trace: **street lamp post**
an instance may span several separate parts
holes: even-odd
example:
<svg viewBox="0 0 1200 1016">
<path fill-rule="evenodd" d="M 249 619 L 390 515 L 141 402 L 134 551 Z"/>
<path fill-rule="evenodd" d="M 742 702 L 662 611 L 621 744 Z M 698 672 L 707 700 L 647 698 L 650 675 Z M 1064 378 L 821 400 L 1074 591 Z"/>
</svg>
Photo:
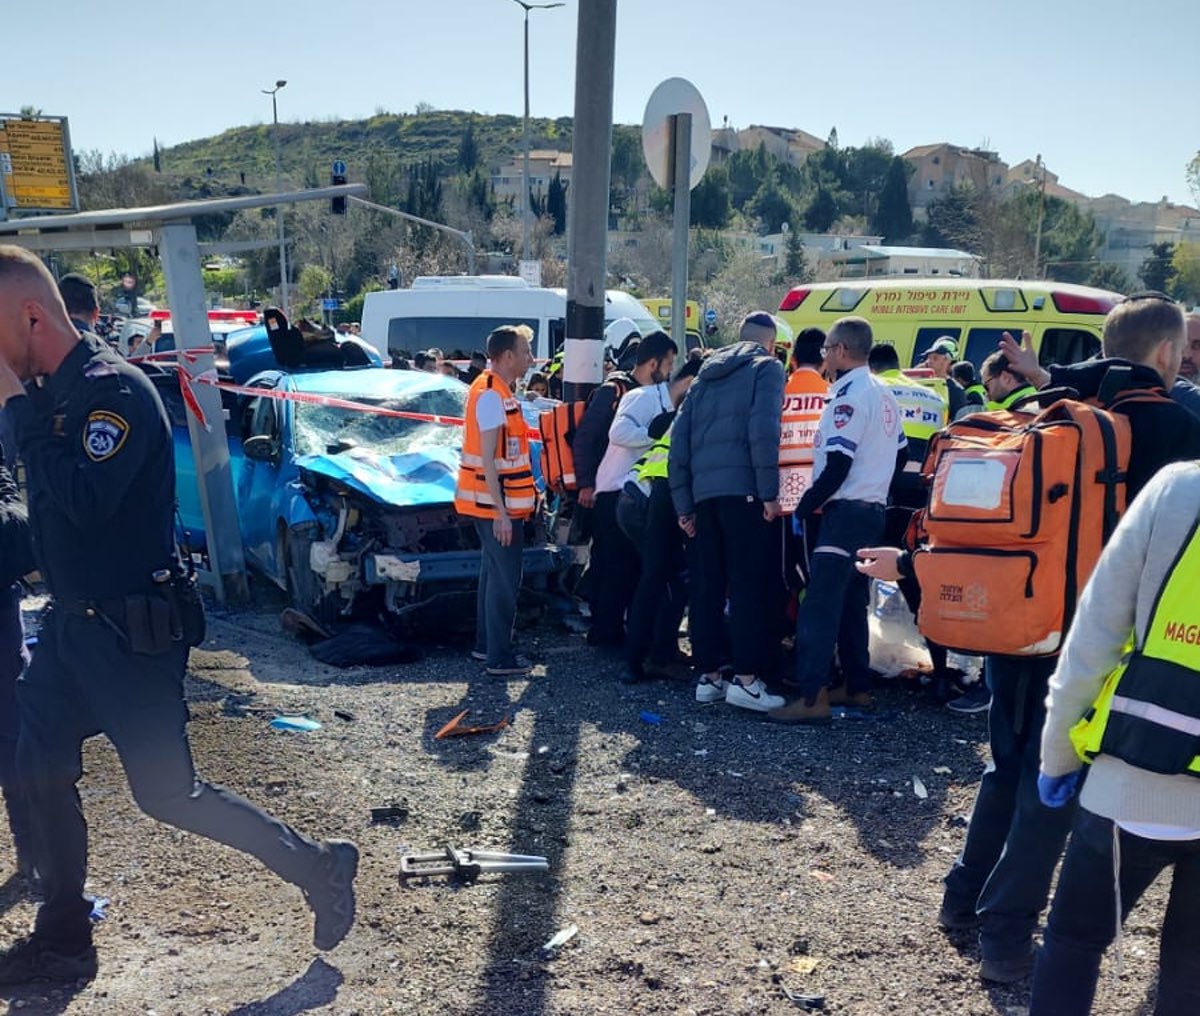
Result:
<svg viewBox="0 0 1200 1016">
<path fill-rule="evenodd" d="M 279 251 L 281 305 L 285 316 L 290 316 L 288 292 L 288 274 L 283 206 L 276 206 L 277 231 Z M 275 147 L 275 189 L 277 194 L 282 192 L 282 163 L 276 93 L 287 84 L 286 80 L 277 80 L 273 89 L 263 89 L 261 93 L 270 95 L 272 102 L 274 143 Z"/>
<path fill-rule="evenodd" d="M 522 197 L 521 203 L 522 215 L 522 240 L 523 260 L 529 260 L 531 256 L 530 227 L 531 210 L 530 205 L 531 182 L 530 177 L 530 131 L 529 124 L 530 112 L 529 89 L 529 14 L 532 9 L 545 10 L 566 6 L 563 2 L 543 3 L 529 3 L 524 0 L 512 0 L 524 10 L 524 103 Z"/>
</svg>

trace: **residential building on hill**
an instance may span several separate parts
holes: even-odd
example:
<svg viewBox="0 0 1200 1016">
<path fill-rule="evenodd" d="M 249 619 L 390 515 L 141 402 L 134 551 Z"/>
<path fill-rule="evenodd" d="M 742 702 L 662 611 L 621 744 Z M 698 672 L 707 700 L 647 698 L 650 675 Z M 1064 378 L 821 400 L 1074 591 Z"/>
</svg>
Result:
<svg viewBox="0 0 1200 1016">
<path fill-rule="evenodd" d="M 1091 212 L 1104 239 L 1096 257 L 1101 261 L 1119 265 L 1137 285 L 1138 274 L 1153 245 L 1161 243 L 1179 244 L 1185 242 L 1200 243 L 1200 210 L 1188 206 L 1172 204 L 1164 197 L 1158 202 L 1132 202 L 1118 195 L 1108 194 L 1087 201 L 1084 207 Z"/>
<path fill-rule="evenodd" d="M 802 165 L 810 155 L 827 147 L 824 140 L 797 128 L 786 128 L 757 125 L 752 125 L 747 128 L 737 131 L 737 145 L 740 150 L 755 150 L 762 144 L 768 153 L 781 161 L 797 166 Z"/>
<path fill-rule="evenodd" d="M 1014 193 L 1022 187 L 1028 186 L 1037 187 L 1044 179 L 1044 193 L 1049 197 L 1055 197 L 1084 208 L 1091 199 L 1087 195 L 1064 186 L 1059 181 L 1058 175 L 1048 170 L 1044 165 L 1032 160 L 1027 159 L 1008 169 L 1007 182 L 1009 192 Z"/>
<path fill-rule="evenodd" d="M 530 150 L 530 189 L 534 195 L 545 195 L 552 181 L 557 173 L 564 184 L 569 184 L 572 174 L 572 153 L 553 150 Z M 496 196 L 503 199 L 511 198 L 519 200 L 522 186 L 523 158 L 519 153 L 510 162 L 499 167 L 492 175 L 491 180 Z"/>
<path fill-rule="evenodd" d="M 903 158 L 912 164 L 915 170 L 909 180 L 909 198 L 915 221 L 926 221 L 928 205 L 948 194 L 957 186 L 969 185 L 980 191 L 993 188 L 1001 189 L 1007 184 L 1009 169 L 996 152 L 966 148 L 945 142 L 915 147 L 902 154 Z"/>
</svg>

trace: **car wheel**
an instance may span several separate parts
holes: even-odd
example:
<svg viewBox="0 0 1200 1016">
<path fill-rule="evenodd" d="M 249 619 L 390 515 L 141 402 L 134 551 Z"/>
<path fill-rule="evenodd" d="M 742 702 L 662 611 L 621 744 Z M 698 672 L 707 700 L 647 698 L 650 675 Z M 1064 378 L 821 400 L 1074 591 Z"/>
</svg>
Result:
<svg viewBox="0 0 1200 1016">
<path fill-rule="evenodd" d="M 319 622 L 330 623 L 339 618 L 344 601 L 338 593 L 326 593 L 318 576 L 313 573 L 310 563 L 311 534 L 296 530 L 289 532 L 281 523 L 280 528 L 280 562 L 285 571 L 287 592 L 294 606 L 306 612 Z"/>
</svg>

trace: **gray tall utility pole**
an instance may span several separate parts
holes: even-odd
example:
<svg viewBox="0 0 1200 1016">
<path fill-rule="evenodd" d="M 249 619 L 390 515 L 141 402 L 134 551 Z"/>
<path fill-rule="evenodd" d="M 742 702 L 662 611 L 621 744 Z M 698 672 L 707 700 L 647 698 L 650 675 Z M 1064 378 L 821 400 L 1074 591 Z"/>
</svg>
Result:
<svg viewBox="0 0 1200 1016">
<path fill-rule="evenodd" d="M 531 214 L 530 201 L 531 184 L 530 171 L 530 109 L 529 68 L 529 14 L 531 10 L 546 10 L 564 6 L 563 2 L 543 3 L 529 3 L 524 0 L 514 0 L 524 11 L 524 103 L 522 197 L 520 206 L 522 213 L 522 258 L 527 261 L 531 258 L 530 223 Z"/>
<path fill-rule="evenodd" d="M 279 253 L 281 298 L 281 307 L 285 315 L 290 316 L 288 292 L 288 274 L 284 223 L 283 206 L 276 206 L 277 230 Z M 275 189 L 277 194 L 282 193 L 282 165 L 276 93 L 287 84 L 286 80 L 277 80 L 273 89 L 260 90 L 271 97 L 273 116 L 273 133 L 275 152 Z"/>
<path fill-rule="evenodd" d="M 673 214 L 671 334 L 681 350 L 686 350 L 686 321 L 688 274 L 688 257 L 691 193 L 690 171 L 692 140 L 692 115 L 688 113 L 674 114 L 672 128 L 672 170 Z"/>
<path fill-rule="evenodd" d="M 617 0 L 591 0 L 578 6 L 571 213 L 569 224 L 568 285 L 565 329 L 564 396 L 569 401 L 583 399 L 602 381 L 606 270 L 606 248 L 609 200 Z"/>
</svg>

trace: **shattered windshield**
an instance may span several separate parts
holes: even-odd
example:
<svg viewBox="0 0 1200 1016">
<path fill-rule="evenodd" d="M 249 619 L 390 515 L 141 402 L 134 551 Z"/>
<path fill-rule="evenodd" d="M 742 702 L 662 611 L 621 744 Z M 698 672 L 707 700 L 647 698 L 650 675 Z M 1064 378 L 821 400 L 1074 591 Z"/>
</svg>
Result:
<svg viewBox="0 0 1200 1016">
<path fill-rule="evenodd" d="M 419 421 L 345 408 L 335 408 L 298 402 L 294 406 L 293 436 L 297 456 L 331 454 L 357 447 L 388 457 L 437 448 L 461 447 L 462 431 L 461 426 Z M 329 397 L 400 412 L 461 418 L 465 415 L 466 387 L 387 397 L 352 394 L 338 394 Z"/>
</svg>

